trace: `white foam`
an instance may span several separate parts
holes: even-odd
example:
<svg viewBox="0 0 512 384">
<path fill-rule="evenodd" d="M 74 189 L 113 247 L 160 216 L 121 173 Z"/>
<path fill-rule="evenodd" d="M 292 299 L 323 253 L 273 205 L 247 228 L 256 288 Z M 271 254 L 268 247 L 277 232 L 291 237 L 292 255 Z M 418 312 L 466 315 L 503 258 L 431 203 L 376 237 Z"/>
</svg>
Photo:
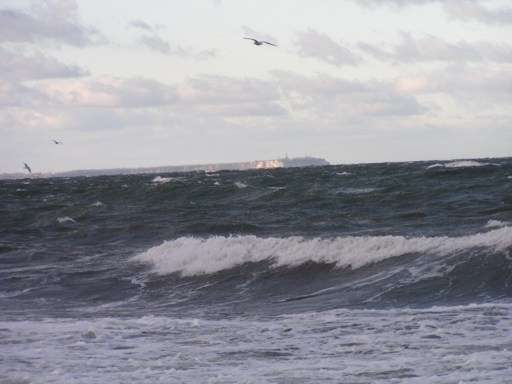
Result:
<svg viewBox="0 0 512 384">
<path fill-rule="evenodd" d="M 100 201 L 96 201 L 95 203 L 91 204 L 91 206 L 96 207 L 100 207 L 105 205 Z"/>
<path fill-rule="evenodd" d="M 507 226 L 510 223 L 497 220 L 489 220 L 485 226 L 487 228 L 499 228 Z"/>
<path fill-rule="evenodd" d="M 348 176 L 352 174 L 349 172 L 337 172 L 336 175 L 343 176 Z"/>
<path fill-rule="evenodd" d="M 236 181 L 234 184 L 237 188 L 242 189 L 247 188 L 248 186 L 247 184 L 239 181 Z"/>
<path fill-rule="evenodd" d="M 166 177 L 156 176 L 151 182 L 155 184 L 164 184 L 174 180 L 174 178 L 170 177 Z"/>
<path fill-rule="evenodd" d="M 266 316 L 261 319 L 237 317 L 213 320 L 197 315 L 178 318 L 148 315 L 143 317 L 136 311 L 129 317 L 52 318 L 37 320 L 0 321 L 2 332 L 2 365 L 0 382 L 7 384 L 48 383 L 62 384 L 99 383 L 120 384 L 129 382 L 178 384 L 187 383 L 321 383 L 342 382 L 411 384 L 428 383 L 446 384 L 461 383 L 503 384 L 511 377 L 512 305 L 492 303 L 465 306 L 418 309 L 408 308 L 380 310 L 361 310 L 356 308 L 316 311 L 280 316 Z"/>
<path fill-rule="evenodd" d="M 462 160 L 460 161 L 456 161 L 440 164 L 442 163 L 438 163 L 428 166 L 427 169 L 437 168 L 441 167 L 448 168 L 460 168 L 475 167 L 479 167 L 492 165 L 496 165 L 498 164 L 489 163 L 485 163 L 472 160 Z"/>
<path fill-rule="evenodd" d="M 477 162 L 479 161 L 465 160 L 467 161 L 456 161 L 445 164 L 445 167 L 450 168 L 470 167 L 479 167 L 483 166 L 492 165 L 488 163 Z"/>
<path fill-rule="evenodd" d="M 177 272 L 185 276 L 215 273 L 250 262 L 270 261 L 274 267 L 284 266 L 291 267 L 300 265 L 307 262 L 331 263 L 339 267 L 349 267 L 354 269 L 386 259 L 408 254 L 421 253 L 433 254 L 442 256 L 468 249 L 479 247 L 492 248 L 496 250 L 502 250 L 512 246 L 512 227 L 505 227 L 487 232 L 459 237 L 420 237 L 408 238 L 401 236 L 352 236 L 327 239 L 320 238 L 306 239 L 302 237 L 272 238 L 262 238 L 254 236 L 234 236 L 230 237 L 216 236 L 204 239 L 191 237 L 183 237 L 166 242 L 132 258 L 131 261 L 147 263 L 153 266 L 152 272 L 163 275 Z"/>
<path fill-rule="evenodd" d="M 76 223 L 76 222 L 73 218 L 66 216 L 62 217 L 58 217 L 57 219 L 57 221 L 59 224 L 72 223 Z"/>
</svg>

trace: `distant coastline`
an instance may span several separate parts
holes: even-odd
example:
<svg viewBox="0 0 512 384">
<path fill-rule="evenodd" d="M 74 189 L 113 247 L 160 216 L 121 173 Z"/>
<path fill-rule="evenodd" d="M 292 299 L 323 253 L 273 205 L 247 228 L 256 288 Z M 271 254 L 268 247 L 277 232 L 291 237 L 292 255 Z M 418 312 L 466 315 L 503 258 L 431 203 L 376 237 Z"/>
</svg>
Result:
<svg viewBox="0 0 512 384">
<path fill-rule="evenodd" d="M 76 177 L 83 176 L 87 177 L 94 176 L 117 175 L 148 174 L 183 172 L 192 172 L 196 171 L 213 172 L 227 170 L 273 169 L 278 168 L 321 166 L 331 165 L 324 158 L 308 157 L 290 158 L 286 157 L 284 158 L 269 160 L 258 160 L 243 162 L 202 164 L 192 165 L 131 168 L 93 169 L 80 170 L 52 173 L 34 173 L 30 174 L 24 173 L 10 173 L 0 174 L 0 179 L 42 178 L 61 177 Z"/>
</svg>

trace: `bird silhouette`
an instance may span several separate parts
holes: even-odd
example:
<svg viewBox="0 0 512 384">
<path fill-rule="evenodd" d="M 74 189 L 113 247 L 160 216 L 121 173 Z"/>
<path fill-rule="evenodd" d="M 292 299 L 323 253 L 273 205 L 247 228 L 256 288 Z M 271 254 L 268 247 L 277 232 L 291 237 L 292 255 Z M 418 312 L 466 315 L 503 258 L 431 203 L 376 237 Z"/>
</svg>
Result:
<svg viewBox="0 0 512 384">
<path fill-rule="evenodd" d="M 252 40 L 254 45 L 260 46 L 264 44 L 272 45 L 273 46 L 277 47 L 277 45 L 266 41 L 254 39 L 255 38 L 243 37 L 243 39 Z"/>
<path fill-rule="evenodd" d="M 30 166 L 26 163 L 22 163 L 24 164 L 24 169 L 28 170 L 29 173 L 32 173 Z"/>
<path fill-rule="evenodd" d="M 57 145 L 60 144 L 64 144 L 60 141 L 58 141 L 54 139 L 51 140 Z"/>
</svg>

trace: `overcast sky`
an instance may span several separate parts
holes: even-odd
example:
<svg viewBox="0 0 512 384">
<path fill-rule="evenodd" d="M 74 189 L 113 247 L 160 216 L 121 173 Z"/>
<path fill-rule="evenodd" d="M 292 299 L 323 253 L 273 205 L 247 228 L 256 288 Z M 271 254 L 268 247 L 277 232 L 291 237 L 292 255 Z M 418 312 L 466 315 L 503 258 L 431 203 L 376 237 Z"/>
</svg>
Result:
<svg viewBox="0 0 512 384">
<path fill-rule="evenodd" d="M 175 0 L 37 0 L 0 0 L 0 172 L 20 172 L 25 161 L 37 172 L 90 168 L 133 167 L 239 161 L 308 155 L 323 157 L 333 163 L 342 163 L 512 156 L 512 5 L 510 0 Z M 265 39 L 279 46 L 253 46 L 244 36 Z M 52 139 L 62 140 L 64 145 L 53 145 Z"/>
</svg>

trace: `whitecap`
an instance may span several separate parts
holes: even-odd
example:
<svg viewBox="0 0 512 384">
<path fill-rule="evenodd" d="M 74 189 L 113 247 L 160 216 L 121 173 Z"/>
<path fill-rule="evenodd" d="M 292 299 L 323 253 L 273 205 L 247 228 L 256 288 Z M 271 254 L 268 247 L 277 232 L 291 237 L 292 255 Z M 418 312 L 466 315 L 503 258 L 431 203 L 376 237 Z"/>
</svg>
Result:
<svg viewBox="0 0 512 384">
<path fill-rule="evenodd" d="M 352 174 L 349 172 L 337 172 L 336 175 L 343 176 L 348 176 Z"/>
<path fill-rule="evenodd" d="M 249 186 L 246 183 L 238 181 L 237 180 L 234 184 L 237 188 L 242 189 L 246 188 Z"/>
<path fill-rule="evenodd" d="M 427 167 L 427 169 L 431 169 L 436 168 L 444 167 L 444 164 L 438 163 L 434 163 L 436 164 L 433 164 Z"/>
<path fill-rule="evenodd" d="M 308 239 L 298 236 L 282 238 L 261 238 L 253 235 L 241 236 L 215 236 L 207 238 L 183 237 L 156 246 L 132 258 L 131 261 L 145 263 L 152 266 L 152 272 L 161 275 L 179 273 L 184 276 L 189 276 L 214 273 L 252 262 L 270 261 L 274 267 L 294 267 L 309 262 L 334 264 L 338 267 L 354 269 L 390 258 L 410 254 L 430 254 L 442 256 L 478 247 L 490 248 L 499 251 L 512 246 L 512 227 L 504 227 L 487 232 L 458 237 L 415 237 L 409 238 L 401 236 L 353 236 L 330 238 L 316 238 Z"/>
<path fill-rule="evenodd" d="M 478 167 L 491 165 L 493 165 L 489 163 L 485 163 L 471 160 L 466 160 L 464 161 L 456 161 L 445 164 L 445 167 L 450 168 L 454 168 L 473 167 Z"/>
<path fill-rule="evenodd" d="M 510 223 L 497 220 L 489 220 L 485 226 L 485 228 L 498 228 L 505 227 Z"/>
<path fill-rule="evenodd" d="M 166 177 L 156 176 L 151 182 L 155 184 L 162 184 L 167 183 L 176 179 L 173 178 L 171 177 Z"/>
<path fill-rule="evenodd" d="M 100 207 L 105 205 L 100 201 L 96 201 L 96 202 L 91 204 L 91 206 L 96 207 Z"/>
<path fill-rule="evenodd" d="M 446 163 L 438 163 L 428 166 L 427 169 L 438 168 L 462 168 L 479 167 L 497 165 L 499 164 L 490 163 L 486 163 L 472 160 L 461 160 L 459 161 L 454 161 Z"/>
<path fill-rule="evenodd" d="M 57 219 L 57 221 L 59 224 L 72 223 L 76 223 L 76 222 L 73 218 L 66 216 L 62 217 L 58 217 Z"/>
</svg>

